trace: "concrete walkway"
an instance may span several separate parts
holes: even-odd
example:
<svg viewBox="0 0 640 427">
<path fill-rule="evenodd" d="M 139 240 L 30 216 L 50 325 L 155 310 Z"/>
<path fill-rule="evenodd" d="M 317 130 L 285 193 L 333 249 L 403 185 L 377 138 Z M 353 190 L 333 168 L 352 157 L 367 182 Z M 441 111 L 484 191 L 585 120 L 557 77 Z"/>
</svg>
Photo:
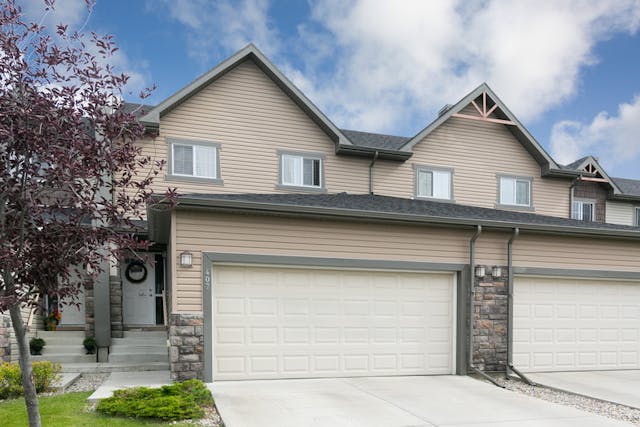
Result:
<svg viewBox="0 0 640 427">
<path fill-rule="evenodd" d="M 640 370 L 627 370 L 623 371 L 598 371 L 576 372 L 536 373 L 526 374 L 530 379 L 537 383 L 550 387 L 603 400 L 613 402 L 640 409 Z"/>
<path fill-rule="evenodd" d="M 261 427 L 265 426 L 282 427 L 315 426 L 350 427 L 363 426 L 398 427 L 457 426 L 480 427 L 495 426 L 506 427 L 563 426 L 589 427 L 623 426 L 627 424 L 505 390 L 469 377 L 456 376 L 394 377 L 331 379 L 248 381 L 220 382 L 210 384 L 218 410 L 227 427 Z"/>
<path fill-rule="evenodd" d="M 171 383 L 170 375 L 169 371 L 145 371 L 141 372 L 112 372 L 107 379 L 87 400 L 90 402 L 95 402 L 101 399 L 106 398 L 111 396 L 115 390 L 139 386 L 154 387 L 160 387 Z"/>
</svg>

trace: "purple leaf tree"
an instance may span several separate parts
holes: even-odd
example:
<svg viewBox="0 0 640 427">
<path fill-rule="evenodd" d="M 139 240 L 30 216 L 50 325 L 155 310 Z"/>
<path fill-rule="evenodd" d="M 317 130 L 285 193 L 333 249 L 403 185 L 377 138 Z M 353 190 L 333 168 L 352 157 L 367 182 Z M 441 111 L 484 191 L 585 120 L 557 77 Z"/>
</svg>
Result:
<svg viewBox="0 0 640 427">
<path fill-rule="evenodd" d="M 136 240 L 134 220 L 143 219 L 152 193 L 150 184 L 164 163 L 143 155 L 135 141 L 144 136 L 145 130 L 131 113 L 122 108 L 123 93 L 128 77 L 113 70 L 109 59 L 117 49 L 111 37 L 75 32 L 62 24 L 53 29 L 28 21 L 14 0 L 4 0 L 0 6 L 0 312 L 9 312 L 19 349 L 19 358 L 30 426 L 41 425 L 26 334 L 27 329 L 20 310 L 39 308 L 44 295 L 73 302 L 83 286 L 91 286 L 107 258 L 112 259 L 145 248 L 147 243 Z M 171 205 L 176 192 L 169 189 L 165 195 Z M 55 1 L 45 0 L 45 7 L 52 10 Z"/>
</svg>

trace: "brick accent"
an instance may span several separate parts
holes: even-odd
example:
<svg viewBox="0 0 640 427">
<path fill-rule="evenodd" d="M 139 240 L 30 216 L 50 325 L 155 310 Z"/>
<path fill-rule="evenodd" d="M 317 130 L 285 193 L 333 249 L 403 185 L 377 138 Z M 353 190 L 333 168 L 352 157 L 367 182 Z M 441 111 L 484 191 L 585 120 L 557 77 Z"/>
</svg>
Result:
<svg viewBox="0 0 640 427">
<path fill-rule="evenodd" d="M 122 295 L 123 295 L 122 282 L 117 276 L 110 276 L 109 285 L 110 283 L 110 308 L 111 330 L 111 338 L 121 338 L 124 336 L 123 331 L 123 313 L 122 306 L 123 308 Z"/>
<path fill-rule="evenodd" d="M 11 361 L 11 335 L 12 327 L 10 317 L 9 315 L 0 314 L 0 361 L 9 362 Z"/>
<path fill-rule="evenodd" d="M 607 189 L 603 185 L 594 182 L 578 181 L 573 190 L 573 197 L 577 199 L 590 199 L 595 200 L 595 222 L 605 222 L 606 214 L 606 200 L 608 193 Z"/>
<path fill-rule="evenodd" d="M 474 309 L 473 358 L 475 366 L 482 370 L 489 371 L 505 371 L 507 358 L 507 349 L 508 273 L 507 267 L 502 267 L 502 276 L 496 279 L 491 276 L 491 266 L 486 266 L 486 276 L 474 279 Z"/>
<path fill-rule="evenodd" d="M 195 313 L 174 313 L 170 315 L 169 332 L 170 346 L 169 353 L 170 361 L 171 379 L 180 381 L 193 378 L 204 379 L 204 316 L 200 311 Z"/>
</svg>

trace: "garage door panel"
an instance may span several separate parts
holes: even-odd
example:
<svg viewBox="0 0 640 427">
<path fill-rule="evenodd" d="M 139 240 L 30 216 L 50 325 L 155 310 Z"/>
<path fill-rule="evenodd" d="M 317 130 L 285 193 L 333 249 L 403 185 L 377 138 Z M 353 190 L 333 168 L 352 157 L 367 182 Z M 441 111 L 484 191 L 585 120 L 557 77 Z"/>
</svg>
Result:
<svg viewBox="0 0 640 427">
<path fill-rule="evenodd" d="M 640 369 L 638 357 L 640 350 L 640 325 L 635 314 L 640 311 L 640 283 L 605 280 L 542 278 L 516 278 L 514 293 L 514 364 L 525 372 L 583 370 Z"/>
<path fill-rule="evenodd" d="M 453 344 L 453 274 L 434 274 L 239 266 L 213 266 L 213 324 L 214 362 L 213 371 L 215 380 L 236 379 L 326 377 L 347 376 L 434 374 L 448 374 L 453 372 L 452 352 Z M 264 272 L 266 279 L 260 277 Z"/>
</svg>

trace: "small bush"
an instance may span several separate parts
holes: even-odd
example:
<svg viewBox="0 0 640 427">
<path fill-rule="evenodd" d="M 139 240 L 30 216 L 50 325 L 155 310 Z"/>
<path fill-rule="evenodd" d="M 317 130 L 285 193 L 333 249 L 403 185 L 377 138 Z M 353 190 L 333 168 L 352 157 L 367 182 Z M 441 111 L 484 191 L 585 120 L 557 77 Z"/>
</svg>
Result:
<svg viewBox="0 0 640 427">
<path fill-rule="evenodd" d="M 20 396 L 24 393 L 23 387 L 21 381 L 21 371 L 18 363 L 13 363 L 5 362 L 0 364 L 0 398 L 3 399 Z M 38 393 L 41 393 L 48 390 L 59 377 L 61 369 L 60 364 L 55 364 L 49 361 L 38 361 L 32 363 L 33 367 L 33 376 L 34 384 Z"/>
<path fill-rule="evenodd" d="M 138 387 L 115 391 L 112 397 L 101 400 L 96 407 L 98 411 L 108 415 L 117 416 L 143 418 L 153 418 L 171 421 L 190 419 L 198 419 L 204 417 L 204 408 L 213 406 L 213 399 L 210 392 L 200 380 L 189 380 L 158 388 Z"/>
</svg>

